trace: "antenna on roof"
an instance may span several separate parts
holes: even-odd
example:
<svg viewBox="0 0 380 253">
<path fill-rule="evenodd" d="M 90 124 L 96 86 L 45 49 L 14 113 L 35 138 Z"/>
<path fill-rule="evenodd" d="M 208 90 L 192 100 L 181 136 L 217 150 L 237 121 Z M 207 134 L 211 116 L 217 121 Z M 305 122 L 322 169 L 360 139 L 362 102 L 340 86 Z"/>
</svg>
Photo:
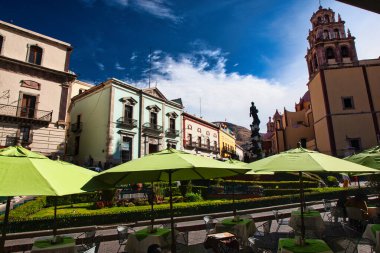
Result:
<svg viewBox="0 0 380 253">
<path fill-rule="evenodd" d="M 148 85 L 150 89 L 151 75 L 152 61 L 151 62 L 152 58 L 152 55 L 151 48 L 148 50 L 150 50 L 149 57 L 149 66 L 148 81 Z"/>
</svg>

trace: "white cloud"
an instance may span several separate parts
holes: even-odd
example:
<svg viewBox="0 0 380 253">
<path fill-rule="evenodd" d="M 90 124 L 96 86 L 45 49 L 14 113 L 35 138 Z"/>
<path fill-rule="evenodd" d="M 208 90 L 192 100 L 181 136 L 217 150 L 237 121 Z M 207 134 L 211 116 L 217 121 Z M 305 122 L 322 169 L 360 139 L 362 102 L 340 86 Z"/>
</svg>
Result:
<svg viewBox="0 0 380 253">
<path fill-rule="evenodd" d="M 120 70 L 125 70 L 126 68 L 121 66 L 119 62 L 116 62 L 115 65 L 115 69 Z"/>
<path fill-rule="evenodd" d="M 134 61 L 138 56 L 136 52 L 133 52 L 130 58 L 131 61 Z"/>
<path fill-rule="evenodd" d="M 172 10 L 169 6 L 168 1 L 160 0 L 133 0 L 133 4 L 135 8 L 142 10 L 155 16 L 162 19 L 168 19 L 177 22 L 181 19 L 175 15 L 174 14 Z"/>
<path fill-rule="evenodd" d="M 98 62 L 96 63 L 99 69 L 99 70 L 104 71 L 105 67 L 103 63 Z"/>
<path fill-rule="evenodd" d="M 167 97 L 172 99 L 181 97 L 184 103 L 185 111 L 192 113 L 199 113 L 199 100 L 201 97 L 202 103 L 202 115 L 206 120 L 213 121 L 218 121 L 226 119 L 231 122 L 248 127 L 252 120 L 249 116 L 249 108 L 253 100 L 259 111 L 259 115 L 262 122 L 261 126 L 263 127 L 267 120 L 267 115 L 273 115 L 273 108 L 281 108 L 290 101 L 294 102 L 298 95 L 292 95 L 292 87 L 284 85 L 275 81 L 256 77 L 253 75 L 241 75 L 237 73 L 231 73 L 227 74 L 225 70 L 225 64 L 227 60 L 221 50 L 216 50 L 204 51 L 189 55 L 181 55 L 177 60 L 168 55 L 162 57 L 160 63 L 154 63 L 156 73 L 152 75 L 152 80 L 158 81 L 158 87 Z"/>
</svg>

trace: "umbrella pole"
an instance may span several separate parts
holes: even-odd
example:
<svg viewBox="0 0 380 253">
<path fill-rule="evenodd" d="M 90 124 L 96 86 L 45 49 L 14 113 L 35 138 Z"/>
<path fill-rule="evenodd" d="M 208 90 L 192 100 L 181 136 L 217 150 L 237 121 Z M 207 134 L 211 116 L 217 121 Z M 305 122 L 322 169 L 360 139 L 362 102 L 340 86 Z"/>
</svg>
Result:
<svg viewBox="0 0 380 253">
<path fill-rule="evenodd" d="M 305 237 L 305 232 L 304 215 L 304 196 L 303 181 L 302 172 L 299 172 L 300 182 L 300 192 L 301 214 L 301 245 L 303 245 Z"/>
<path fill-rule="evenodd" d="M 55 239 L 57 232 L 57 223 L 56 219 L 57 207 L 57 196 L 54 196 L 54 214 L 53 229 L 53 236 Z"/>
<path fill-rule="evenodd" d="M 151 194 L 151 224 L 153 230 L 154 220 L 154 206 L 153 208 L 154 202 L 154 193 L 153 186 L 153 182 L 151 182 L 152 189 L 150 190 L 152 191 Z"/>
<path fill-rule="evenodd" d="M 8 224 L 8 220 L 10 209 L 10 204 L 12 197 L 8 196 L 7 199 L 5 213 L 4 219 L 2 227 L 2 234 L 0 242 L 0 251 L 1 253 L 5 252 L 5 247 L 6 233 L 6 229 Z"/>
<path fill-rule="evenodd" d="M 172 198 L 172 171 L 169 171 L 169 191 L 170 203 L 170 207 L 171 225 L 171 253 L 176 253 L 176 243 L 174 227 L 173 207 Z"/>
<path fill-rule="evenodd" d="M 236 217 L 236 213 L 235 198 L 235 181 L 233 180 L 232 190 L 233 204 L 233 216 Z"/>
</svg>

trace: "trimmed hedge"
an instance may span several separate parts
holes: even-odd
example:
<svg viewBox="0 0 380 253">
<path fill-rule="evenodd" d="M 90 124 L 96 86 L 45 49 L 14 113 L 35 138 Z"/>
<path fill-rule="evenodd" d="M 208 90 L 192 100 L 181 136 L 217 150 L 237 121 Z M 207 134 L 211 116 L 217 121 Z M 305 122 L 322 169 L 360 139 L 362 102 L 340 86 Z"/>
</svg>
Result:
<svg viewBox="0 0 380 253">
<path fill-rule="evenodd" d="M 40 211 L 41 210 L 45 207 L 46 207 L 46 196 L 42 196 L 38 197 L 34 200 L 26 203 L 10 211 L 9 220 L 16 219 L 20 219 L 18 218 L 23 217 L 25 218 Z M 0 215 L 0 220 L 3 221 L 4 217 L 4 215 Z"/>
<path fill-rule="evenodd" d="M 135 222 L 145 220 L 149 220 L 151 217 L 150 206 L 136 206 L 132 208 L 124 207 L 105 208 L 98 210 L 87 210 L 85 215 L 78 210 L 75 214 L 73 209 L 68 209 L 65 215 L 60 215 L 58 210 L 58 216 L 57 223 L 59 228 L 78 226 L 99 225 L 112 224 L 124 222 Z M 213 201 L 206 201 L 187 203 L 177 203 L 173 205 L 175 217 L 228 211 L 233 209 L 232 200 L 217 200 Z M 248 209 L 293 203 L 299 203 L 299 194 L 267 197 L 252 199 L 236 200 L 235 204 L 236 208 L 241 210 Z M 52 229 L 53 223 L 53 215 L 51 212 L 43 218 L 28 219 L 26 216 L 19 216 L 19 219 L 11 221 L 7 232 L 17 232 L 41 230 L 48 229 Z M 330 190 L 323 190 L 305 195 L 307 201 L 338 198 L 341 191 L 347 189 L 341 188 Z M 169 217 L 169 204 L 155 205 L 155 218 L 165 218 Z M 348 194 L 353 195 L 359 189 L 348 189 Z M 368 189 L 364 189 L 368 193 Z"/>
<path fill-rule="evenodd" d="M 99 201 L 100 197 L 100 194 L 96 192 L 87 193 L 77 194 L 62 196 L 47 196 L 46 199 L 46 206 L 54 206 L 54 202 L 56 198 L 57 201 L 57 205 L 68 205 L 72 204 L 81 203 L 95 202 Z"/>
<path fill-rule="evenodd" d="M 228 185 L 232 184 L 239 185 L 259 185 L 261 186 L 265 189 L 295 189 L 299 188 L 299 181 L 243 181 L 235 180 L 237 181 L 230 180 L 227 180 L 219 182 L 222 185 Z M 304 188 L 314 188 L 318 187 L 319 182 L 315 181 L 304 181 L 303 184 L 304 184 Z"/>
</svg>

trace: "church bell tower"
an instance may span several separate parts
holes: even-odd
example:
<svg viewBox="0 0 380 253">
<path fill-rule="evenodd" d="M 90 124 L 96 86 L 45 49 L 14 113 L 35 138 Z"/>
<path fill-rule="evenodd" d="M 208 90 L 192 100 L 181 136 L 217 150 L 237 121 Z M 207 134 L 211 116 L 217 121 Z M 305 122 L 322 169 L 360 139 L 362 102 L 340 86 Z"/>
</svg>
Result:
<svg viewBox="0 0 380 253">
<path fill-rule="evenodd" d="M 309 74 L 309 79 L 311 79 L 320 69 L 333 68 L 352 65 L 356 64 L 358 60 L 355 45 L 355 37 L 351 36 L 349 28 L 346 33 L 344 22 L 338 13 L 338 20 L 336 21 L 334 12 L 331 8 L 326 9 L 321 6 L 312 16 L 310 20 L 312 24 L 312 30 L 310 30 L 307 39 L 309 43 L 309 47 L 307 50 L 307 54 L 305 57 L 307 62 Z"/>
</svg>

